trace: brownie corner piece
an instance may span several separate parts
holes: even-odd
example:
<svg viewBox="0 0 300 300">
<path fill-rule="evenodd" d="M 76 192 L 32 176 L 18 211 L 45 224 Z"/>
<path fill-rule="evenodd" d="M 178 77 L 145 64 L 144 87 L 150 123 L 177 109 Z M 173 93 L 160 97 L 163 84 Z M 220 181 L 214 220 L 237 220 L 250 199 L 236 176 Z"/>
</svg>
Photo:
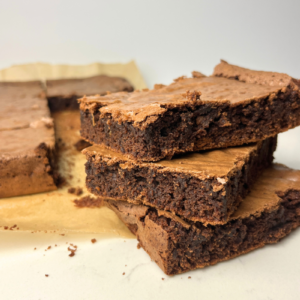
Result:
<svg viewBox="0 0 300 300">
<path fill-rule="evenodd" d="M 53 172 L 55 143 L 54 132 L 53 128 L 48 128 L 43 125 L 36 128 L 31 127 L 15 130 L 0 131 L 0 139 L 6 142 L 0 145 L 0 178 L 1 182 L 0 189 L 0 198 L 4 198 L 50 191 L 57 189 Z"/>
<path fill-rule="evenodd" d="M 133 159 L 141 161 L 158 161 L 181 153 L 230 147 L 257 142 L 300 125 L 300 81 L 285 74 L 249 70 L 228 64 L 223 63 L 215 69 L 213 76 L 205 76 L 194 73 L 194 78 L 180 78 L 168 86 L 158 85 L 151 91 L 136 91 L 132 93 L 118 93 L 110 95 L 95 97 L 85 97 L 80 99 L 81 119 L 81 134 L 83 138 L 94 144 L 102 144 Z"/>
<path fill-rule="evenodd" d="M 243 202 L 241 206 L 226 224 L 206 227 L 202 223 L 189 221 L 170 213 L 160 211 L 148 206 L 133 204 L 121 201 L 105 200 L 105 204 L 112 209 L 138 239 L 140 245 L 167 275 L 173 275 L 208 266 L 233 258 L 269 244 L 276 243 L 300 225 L 300 171 L 295 171 L 279 165 L 274 165 L 265 171 L 259 179 L 255 188 Z"/>
<path fill-rule="evenodd" d="M 160 210 L 169 211 L 185 218 L 195 221 L 199 221 L 205 224 L 221 224 L 225 223 L 248 193 L 259 174 L 272 163 L 273 153 L 276 148 L 277 136 L 255 144 L 218 150 L 200 152 L 181 155 L 171 160 L 164 160 L 153 163 L 139 162 L 129 159 L 125 156 L 101 146 L 94 145 L 82 151 L 87 156 L 86 171 L 86 185 L 90 192 L 98 196 L 127 201 L 132 203 L 148 205 Z"/>
</svg>

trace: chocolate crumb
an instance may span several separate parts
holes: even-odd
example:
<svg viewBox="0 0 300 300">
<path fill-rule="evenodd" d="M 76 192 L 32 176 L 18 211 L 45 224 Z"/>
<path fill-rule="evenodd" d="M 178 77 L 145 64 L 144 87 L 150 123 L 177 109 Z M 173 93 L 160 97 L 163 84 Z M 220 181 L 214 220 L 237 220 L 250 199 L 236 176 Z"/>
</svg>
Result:
<svg viewBox="0 0 300 300">
<path fill-rule="evenodd" d="M 51 249 L 51 245 L 50 247 L 49 245 L 47 249 L 50 250 Z"/>
<path fill-rule="evenodd" d="M 77 251 L 77 247 L 75 244 L 74 246 L 72 245 L 74 249 L 73 249 L 70 247 L 68 247 L 68 251 L 72 252 L 68 255 L 71 257 L 73 257 L 74 256 L 76 251 Z"/>
<path fill-rule="evenodd" d="M 86 148 L 90 146 L 91 146 L 91 144 L 84 140 L 81 139 L 75 143 L 74 146 L 75 147 L 77 151 L 81 151 Z"/>
<path fill-rule="evenodd" d="M 189 276 L 188 279 L 191 279 L 191 276 Z"/>
<path fill-rule="evenodd" d="M 164 280 L 164 278 L 161 279 Z"/>
<path fill-rule="evenodd" d="M 125 275 L 125 273 L 124 271 L 122 275 Z"/>
<path fill-rule="evenodd" d="M 101 197 L 93 198 L 90 196 L 84 196 L 86 197 L 81 197 L 83 198 L 73 200 L 74 203 L 76 207 L 81 208 L 87 207 L 90 208 L 97 208 L 103 206 L 103 199 L 99 198 Z"/>
<path fill-rule="evenodd" d="M 95 238 L 91 240 L 92 243 L 96 243 L 97 240 Z"/>
<path fill-rule="evenodd" d="M 7 230 L 8 230 L 8 226 L 4 226 L 4 229 Z"/>
<path fill-rule="evenodd" d="M 49 275 L 47 274 L 45 274 L 45 277 L 49 277 Z"/>
<path fill-rule="evenodd" d="M 34 248 L 35 251 L 37 248 Z"/>
<path fill-rule="evenodd" d="M 76 196 L 80 196 L 83 192 L 82 188 L 78 187 L 76 188 L 72 187 L 68 189 L 68 193 L 75 194 Z"/>
</svg>

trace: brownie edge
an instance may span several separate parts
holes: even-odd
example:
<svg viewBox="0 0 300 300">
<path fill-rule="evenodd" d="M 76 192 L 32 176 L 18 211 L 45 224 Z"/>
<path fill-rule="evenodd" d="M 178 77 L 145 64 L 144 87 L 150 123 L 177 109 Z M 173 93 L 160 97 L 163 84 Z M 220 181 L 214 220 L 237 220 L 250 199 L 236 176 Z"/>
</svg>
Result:
<svg viewBox="0 0 300 300">
<path fill-rule="evenodd" d="M 173 275 L 215 264 L 233 258 L 269 244 L 277 243 L 294 229 L 300 226 L 300 171 L 293 170 L 279 164 L 275 164 L 261 175 L 251 192 L 242 203 L 229 222 L 223 225 L 209 226 L 205 227 L 199 222 L 193 222 L 164 211 L 160 211 L 147 206 L 131 204 L 123 201 L 105 200 L 105 204 L 115 212 L 137 238 L 142 247 L 167 275 Z"/>
<path fill-rule="evenodd" d="M 130 230 L 134 234 L 136 235 L 140 245 L 167 275 L 175 275 L 199 268 L 213 265 L 219 262 L 231 259 L 266 245 L 276 243 L 300 225 L 300 191 L 290 190 L 282 195 L 282 201 L 280 205 L 271 209 L 265 210 L 259 217 L 254 216 L 241 220 L 236 220 L 232 221 L 227 224 L 214 227 L 204 227 L 199 224 L 192 225 L 170 214 L 163 213 L 145 206 L 139 206 L 120 201 L 106 200 L 106 205 L 114 211 Z"/>
<path fill-rule="evenodd" d="M 154 163 L 141 163 L 130 160 L 118 153 L 106 149 L 100 146 L 93 146 L 84 150 L 87 158 L 86 169 L 86 185 L 89 191 L 98 196 L 131 202 L 137 204 L 143 204 L 155 207 L 157 209 L 169 211 L 188 219 L 206 224 L 224 224 L 237 208 L 240 203 L 248 193 L 256 179 L 264 169 L 271 165 L 273 158 L 273 153 L 276 148 L 277 136 L 252 145 L 182 155 L 170 161 L 166 160 Z"/>
</svg>

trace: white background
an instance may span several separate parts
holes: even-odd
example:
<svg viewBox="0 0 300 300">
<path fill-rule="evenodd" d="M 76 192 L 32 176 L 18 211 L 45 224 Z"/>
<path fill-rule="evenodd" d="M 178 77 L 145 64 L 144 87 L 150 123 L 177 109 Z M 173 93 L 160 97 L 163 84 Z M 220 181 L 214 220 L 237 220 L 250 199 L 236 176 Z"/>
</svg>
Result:
<svg viewBox="0 0 300 300">
<path fill-rule="evenodd" d="M 124 62 L 135 59 L 149 87 L 156 83 L 170 83 L 172 79 L 184 75 L 189 75 L 191 71 L 197 70 L 210 75 L 221 57 L 232 63 L 249 68 L 283 72 L 300 79 L 300 1 L 232 1 L 136 1 L 130 0 L 82 1 L 0 0 L 0 69 L 14 64 L 41 61 L 39 62 L 82 64 L 96 62 Z M 0 241 L 0 299 L 185 299 L 300 299 L 300 231 L 297 230 L 277 245 L 264 248 L 216 266 L 173 277 L 166 277 L 142 250 L 136 250 L 136 240 L 110 239 L 98 239 L 97 244 L 91 244 L 90 239 L 96 236 L 42 236 L 34 235 L 9 237 Z M 276 160 L 291 167 L 300 169 L 300 128 L 280 134 Z M 67 255 L 65 242 L 75 242 L 79 247 L 77 255 L 71 259 Z M 46 246 L 61 243 L 57 248 L 44 252 Z"/>
</svg>

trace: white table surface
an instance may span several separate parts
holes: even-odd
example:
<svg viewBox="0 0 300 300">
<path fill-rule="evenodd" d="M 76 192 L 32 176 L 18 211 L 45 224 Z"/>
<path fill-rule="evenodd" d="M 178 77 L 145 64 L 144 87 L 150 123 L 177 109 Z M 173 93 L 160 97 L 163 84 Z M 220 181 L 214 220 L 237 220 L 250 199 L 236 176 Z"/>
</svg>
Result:
<svg viewBox="0 0 300 300">
<path fill-rule="evenodd" d="M 84 64 L 97 61 L 108 62 L 121 62 L 135 58 L 150 88 L 155 83 L 169 83 L 172 79 L 195 70 L 210 74 L 214 65 L 222 58 L 245 67 L 284 72 L 300 78 L 299 1 L 237 1 L 233 0 L 223 1 L 139 1 L 131 0 L 91 1 L 64 1 L 13 0 L 0 2 L 0 69 L 13 64 L 40 61 L 56 63 Z M 277 244 L 266 247 L 223 263 L 177 276 L 167 277 L 142 249 L 138 250 L 136 240 L 103 237 L 95 235 L 75 235 L 29 234 L 12 233 L 1 234 L 0 245 L 0 300 L 70 299 L 74 300 L 89 299 L 240 299 L 300 299 L 300 228 Z M 276 160 L 291 167 L 300 169 L 300 127 L 279 135 L 278 149 L 275 154 Z M 73 258 L 69 257 L 66 242 L 76 244 L 79 250 Z M 97 238 L 97 243 L 91 244 L 91 238 Z M 52 250 L 44 251 L 50 244 Z"/>
</svg>

